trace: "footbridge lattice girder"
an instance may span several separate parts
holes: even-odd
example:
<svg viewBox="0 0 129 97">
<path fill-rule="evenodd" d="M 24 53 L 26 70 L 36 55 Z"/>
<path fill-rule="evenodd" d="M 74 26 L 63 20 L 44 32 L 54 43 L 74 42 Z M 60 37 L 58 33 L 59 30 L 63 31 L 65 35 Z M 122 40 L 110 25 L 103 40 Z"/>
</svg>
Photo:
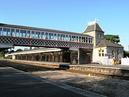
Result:
<svg viewBox="0 0 129 97">
<path fill-rule="evenodd" d="M 93 44 L 84 43 L 72 42 L 66 41 L 62 41 L 50 40 L 40 39 L 26 38 L 16 37 L 4 36 L 0 36 L 0 43 L 5 44 L 13 44 L 13 46 L 27 46 L 42 47 L 53 47 L 62 48 L 60 47 L 68 48 L 72 47 L 76 48 L 80 48 L 91 49 L 93 48 Z"/>
</svg>

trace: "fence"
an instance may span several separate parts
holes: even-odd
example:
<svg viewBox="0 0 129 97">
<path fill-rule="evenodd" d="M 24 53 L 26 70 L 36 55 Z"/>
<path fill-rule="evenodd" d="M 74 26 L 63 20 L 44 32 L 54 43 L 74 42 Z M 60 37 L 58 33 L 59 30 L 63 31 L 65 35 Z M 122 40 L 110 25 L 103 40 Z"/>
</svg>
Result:
<svg viewBox="0 0 129 97">
<path fill-rule="evenodd" d="M 113 65 L 113 59 L 109 59 L 108 57 L 102 57 L 100 58 L 99 58 L 95 61 L 98 63 L 104 65 Z"/>
<path fill-rule="evenodd" d="M 121 65 L 129 65 L 129 58 L 122 58 L 121 61 Z"/>
</svg>

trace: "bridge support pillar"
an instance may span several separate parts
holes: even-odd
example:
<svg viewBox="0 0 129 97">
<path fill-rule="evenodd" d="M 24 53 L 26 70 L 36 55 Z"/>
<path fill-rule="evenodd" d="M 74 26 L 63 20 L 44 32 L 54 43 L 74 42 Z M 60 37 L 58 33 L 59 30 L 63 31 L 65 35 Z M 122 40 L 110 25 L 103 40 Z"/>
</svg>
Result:
<svg viewBox="0 0 129 97">
<path fill-rule="evenodd" d="M 45 61 L 48 61 L 48 56 L 49 55 L 45 54 Z"/>
<path fill-rule="evenodd" d="M 86 64 L 91 63 L 91 59 L 92 55 L 91 57 L 92 53 L 92 50 L 90 50 L 79 48 L 80 49 L 71 50 L 70 57 L 71 62 L 70 60 L 71 64 L 75 64 L 73 65 L 78 64 Z"/>
<path fill-rule="evenodd" d="M 80 49 L 78 49 L 78 64 L 80 64 Z"/>
<path fill-rule="evenodd" d="M 56 61 L 54 59 L 55 56 L 53 52 L 52 55 L 52 62 Z"/>
<path fill-rule="evenodd" d="M 14 55 L 12 55 L 12 59 L 15 60 L 16 58 L 16 56 Z"/>
<path fill-rule="evenodd" d="M 41 61 L 42 56 L 40 55 L 42 54 L 38 54 L 39 56 L 39 60 L 37 61 Z"/>
<path fill-rule="evenodd" d="M 59 62 L 63 62 L 62 57 L 62 52 L 60 52 L 59 58 Z"/>
</svg>

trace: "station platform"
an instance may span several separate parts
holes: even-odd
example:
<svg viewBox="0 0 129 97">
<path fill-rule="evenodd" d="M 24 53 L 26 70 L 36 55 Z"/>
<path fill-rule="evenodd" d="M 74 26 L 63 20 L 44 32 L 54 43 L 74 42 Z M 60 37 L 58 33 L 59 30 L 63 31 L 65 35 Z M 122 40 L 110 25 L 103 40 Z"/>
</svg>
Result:
<svg viewBox="0 0 129 97">
<path fill-rule="evenodd" d="M 111 77 L 115 77 L 125 79 L 129 79 L 129 66 L 125 65 L 126 66 L 122 65 L 105 65 L 91 64 L 75 65 L 70 65 L 69 63 L 53 62 L 44 62 L 34 61 L 16 60 L 6 60 L 4 61 L 9 62 L 13 64 L 17 63 L 18 64 L 23 64 L 27 66 L 29 65 L 31 66 L 35 66 L 41 68 L 41 67 L 45 68 L 54 69 L 58 69 L 59 71 L 59 69 L 63 70 L 61 69 L 66 70 L 72 72 L 81 73 L 93 76 L 100 76 Z"/>
<path fill-rule="evenodd" d="M 64 89 L 52 84 L 49 82 L 46 81 L 48 80 L 38 78 L 26 73 L 10 67 L 0 67 L 0 97 L 88 97 L 68 90 L 66 89 Z"/>
</svg>

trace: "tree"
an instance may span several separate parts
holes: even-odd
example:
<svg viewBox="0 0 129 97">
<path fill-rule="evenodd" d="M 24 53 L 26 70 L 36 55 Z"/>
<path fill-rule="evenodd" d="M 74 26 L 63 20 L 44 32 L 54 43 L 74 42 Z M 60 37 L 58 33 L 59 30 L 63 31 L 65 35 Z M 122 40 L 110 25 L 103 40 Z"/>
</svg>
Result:
<svg viewBox="0 0 129 97">
<path fill-rule="evenodd" d="M 6 49 L 0 49 L 0 59 L 3 59 L 6 52 L 7 54 L 8 50 Z"/>
<path fill-rule="evenodd" d="M 124 57 L 129 57 L 129 51 L 124 51 Z"/>
<path fill-rule="evenodd" d="M 119 35 L 105 35 L 104 38 L 105 36 L 106 40 L 108 40 L 114 43 L 119 43 L 120 42 L 120 38 Z"/>
<path fill-rule="evenodd" d="M 22 49 L 17 49 L 16 52 L 24 51 Z"/>
</svg>

